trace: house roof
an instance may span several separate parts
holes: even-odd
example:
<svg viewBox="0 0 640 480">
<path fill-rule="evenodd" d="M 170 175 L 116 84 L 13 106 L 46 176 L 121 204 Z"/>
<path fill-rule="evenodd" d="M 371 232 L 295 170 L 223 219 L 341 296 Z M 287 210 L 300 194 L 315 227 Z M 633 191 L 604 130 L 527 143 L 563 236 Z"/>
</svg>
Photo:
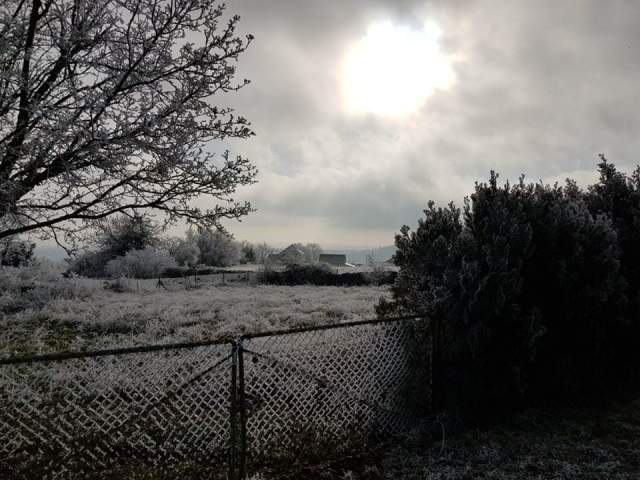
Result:
<svg viewBox="0 0 640 480">
<path fill-rule="evenodd" d="M 293 244 L 287 247 L 278 254 L 282 256 L 289 255 L 303 256 L 305 255 L 303 251 Z"/>
</svg>

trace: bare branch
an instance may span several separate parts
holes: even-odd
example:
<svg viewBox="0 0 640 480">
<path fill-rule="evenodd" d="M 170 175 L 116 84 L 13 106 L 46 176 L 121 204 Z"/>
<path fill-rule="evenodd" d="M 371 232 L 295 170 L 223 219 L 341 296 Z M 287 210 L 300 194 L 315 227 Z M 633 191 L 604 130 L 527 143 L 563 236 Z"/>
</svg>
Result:
<svg viewBox="0 0 640 480">
<path fill-rule="evenodd" d="M 225 17 L 225 8 L 214 0 L 177 0 L 165 3 L 154 0 L 104 0 L 96 3 L 77 0 L 8 0 L 0 6 L 0 238 L 37 230 L 57 241 L 62 233 L 67 240 L 79 236 L 91 221 L 135 209 L 153 209 L 171 223 L 182 219 L 206 228 L 219 227 L 221 218 L 239 218 L 252 210 L 249 204 L 231 201 L 238 186 L 254 183 L 257 171 L 245 158 L 207 153 L 208 142 L 230 138 L 247 138 L 253 135 L 248 121 L 228 107 L 213 105 L 210 100 L 218 93 L 237 91 L 249 82 L 235 82 L 235 63 L 252 41 L 251 35 L 244 38 L 235 35 L 239 17 Z M 212 207 L 202 211 L 192 203 L 204 195 L 212 199 Z"/>
</svg>

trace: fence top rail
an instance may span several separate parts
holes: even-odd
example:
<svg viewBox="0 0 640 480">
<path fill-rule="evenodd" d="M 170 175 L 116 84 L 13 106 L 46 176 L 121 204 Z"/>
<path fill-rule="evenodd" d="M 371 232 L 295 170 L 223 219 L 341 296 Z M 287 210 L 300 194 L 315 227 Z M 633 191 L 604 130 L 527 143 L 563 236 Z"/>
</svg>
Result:
<svg viewBox="0 0 640 480">
<path fill-rule="evenodd" d="M 388 323 L 392 323 L 411 320 L 426 320 L 428 317 L 421 315 L 412 315 L 410 316 L 405 316 L 379 319 L 369 320 L 364 320 L 348 322 L 329 324 L 317 326 L 290 328 L 292 329 L 269 330 L 268 331 L 244 334 L 238 339 L 241 340 L 283 335 L 334 329 L 348 328 L 366 325 L 371 325 Z"/>
<path fill-rule="evenodd" d="M 194 348 L 217 345 L 233 345 L 234 341 L 229 338 L 207 341 L 149 345 L 133 347 L 87 351 L 75 351 L 59 352 L 37 355 L 26 355 L 0 358 L 0 366 L 28 363 L 61 361 L 74 359 L 131 354 Z"/>
<path fill-rule="evenodd" d="M 133 347 L 85 351 L 70 351 L 36 355 L 23 355 L 0 358 L 0 366 L 33 363 L 62 361 L 75 359 L 143 353 L 194 348 L 217 345 L 225 345 L 234 346 L 243 340 L 316 331 L 357 327 L 358 326 L 391 323 L 412 320 L 426 320 L 427 316 L 414 315 L 398 317 L 348 322 L 315 326 L 275 330 L 245 334 L 235 338 L 228 337 L 207 341 L 149 345 Z"/>
</svg>

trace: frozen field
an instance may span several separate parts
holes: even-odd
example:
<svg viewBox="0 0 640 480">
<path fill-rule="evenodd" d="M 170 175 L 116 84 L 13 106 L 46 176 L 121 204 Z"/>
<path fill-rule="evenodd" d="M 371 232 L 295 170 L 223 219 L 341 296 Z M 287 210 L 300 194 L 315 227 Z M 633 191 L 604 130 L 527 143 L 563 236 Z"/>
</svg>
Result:
<svg viewBox="0 0 640 480">
<path fill-rule="evenodd" d="M 56 280 L 39 277 L 34 280 L 12 278 L 13 288 L 6 288 L 0 296 L 0 355 L 4 356 L 19 353 L 38 353 L 65 350 L 89 349 L 210 339 L 269 329 L 316 325 L 373 318 L 374 306 L 380 297 L 387 294 L 386 287 L 359 287 L 273 286 L 231 281 L 227 286 L 204 283 L 202 288 L 188 290 L 177 283 L 170 284 L 167 290 L 155 287 L 154 280 L 142 281 L 139 291 L 133 279 L 129 291 L 119 293 L 103 289 L 103 282 L 81 279 Z M 29 285 L 28 296 L 24 294 L 25 284 Z"/>
</svg>

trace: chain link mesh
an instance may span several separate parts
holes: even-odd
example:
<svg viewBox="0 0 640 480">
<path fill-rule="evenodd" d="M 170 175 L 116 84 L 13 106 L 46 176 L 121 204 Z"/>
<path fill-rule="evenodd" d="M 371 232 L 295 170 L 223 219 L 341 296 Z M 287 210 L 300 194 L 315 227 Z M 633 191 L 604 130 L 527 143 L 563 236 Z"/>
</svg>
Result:
<svg viewBox="0 0 640 480">
<path fill-rule="evenodd" d="M 430 346 L 427 323 L 416 319 L 400 321 L 364 324 L 280 335 L 248 338 L 243 341 L 244 387 L 247 412 L 246 426 L 249 463 L 297 458 L 313 451 L 347 451 L 376 437 L 406 431 L 416 426 L 429 406 L 430 398 L 429 370 Z"/>
<path fill-rule="evenodd" d="M 224 463 L 229 439 L 230 346 L 226 344 L 112 355 L 76 358 L 67 360 L 0 365 L 0 478 L 126 478 L 137 469 L 158 471 L 174 479 L 169 472 L 187 465 Z"/>
<path fill-rule="evenodd" d="M 0 479 L 138 478 L 186 478 L 185 471 L 196 472 L 195 478 L 211 478 L 248 461 L 251 470 L 265 464 L 298 458 L 311 452 L 317 458 L 361 447 L 382 436 L 407 431 L 420 423 L 429 407 L 431 392 L 430 376 L 431 340 L 428 322 L 417 318 L 383 322 L 368 322 L 244 337 L 236 343 L 202 345 L 179 348 L 152 347 L 147 349 L 93 353 L 73 358 L 0 364 Z"/>
</svg>

